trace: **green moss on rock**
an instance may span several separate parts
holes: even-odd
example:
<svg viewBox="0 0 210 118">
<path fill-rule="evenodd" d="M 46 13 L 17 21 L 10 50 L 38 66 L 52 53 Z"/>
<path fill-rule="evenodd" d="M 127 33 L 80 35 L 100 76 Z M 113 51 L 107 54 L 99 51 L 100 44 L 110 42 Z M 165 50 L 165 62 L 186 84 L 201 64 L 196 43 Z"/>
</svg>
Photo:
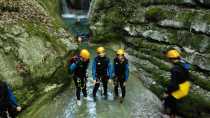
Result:
<svg viewBox="0 0 210 118">
<path fill-rule="evenodd" d="M 162 9 L 157 7 L 154 7 L 147 9 L 145 13 L 145 17 L 148 21 L 155 22 L 159 21 L 163 19 L 164 19 L 165 15 L 164 17 L 164 13 Z"/>
</svg>

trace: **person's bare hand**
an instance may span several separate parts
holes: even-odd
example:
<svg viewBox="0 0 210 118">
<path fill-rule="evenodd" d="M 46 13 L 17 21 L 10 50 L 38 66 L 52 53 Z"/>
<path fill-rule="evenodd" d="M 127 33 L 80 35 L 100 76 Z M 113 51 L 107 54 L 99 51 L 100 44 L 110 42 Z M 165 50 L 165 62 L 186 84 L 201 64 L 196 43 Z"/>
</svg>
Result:
<svg viewBox="0 0 210 118">
<path fill-rule="evenodd" d="M 112 84 L 112 80 L 110 79 L 109 78 L 109 83 Z"/>
<path fill-rule="evenodd" d="M 168 97 L 168 95 L 169 94 L 165 93 L 164 92 L 163 97 Z"/>
<path fill-rule="evenodd" d="M 93 84 L 95 85 L 96 84 L 96 80 L 93 80 Z"/>
<path fill-rule="evenodd" d="M 16 109 L 19 113 L 22 109 L 19 105 Z"/>
<path fill-rule="evenodd" d="M 126 82 L 125 83 L 124 81 L 123 86 L 126 86 Z"/>
</svg>

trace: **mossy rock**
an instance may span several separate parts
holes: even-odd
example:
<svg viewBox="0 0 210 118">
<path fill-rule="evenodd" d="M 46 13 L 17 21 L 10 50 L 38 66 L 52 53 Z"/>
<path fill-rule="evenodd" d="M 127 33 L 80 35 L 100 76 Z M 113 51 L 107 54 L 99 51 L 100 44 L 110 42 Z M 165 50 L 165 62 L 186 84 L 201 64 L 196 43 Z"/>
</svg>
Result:
<svg viewBox="0 0 210 118">
<path fill-rule="evenodd" d="M 155 84 L 153 86 L 152 84 L 149 88 L 152 92 L 156 94 L 159 98 L 160 98 L 164 97 L 162 96 L 165 90 L 161 85 Z"/>
<path fill-rule="evenodd" d="M 41 6 L 42 4 L 42 6 L 50 15 L 51 16 L 54 18 L 53 21 L 53 27 L 58 28 L 62 26 L 63 27 L 65 27 L 65 25 L 62 20 L 59 14 L 60 12 L 61 14 L 61 11 L 60 0 L 36 0 L 38 1 Z"/>
<path fill-rule="evenodd" d="M 165 17 L 162 9 L 157 7 L 153 7 L 148 9 L 147 9 L 145 14 L 145 18 L 149 21 L 154 22 L 160 21 L 161 20 L 165 18 L 163 17 Z"/>
<path fill-rule="evenodd" d="M 195 5 L 194 1 L 179 0 L 144 0 L 141 2 L 143 6 L 158 5 L 175 5 L 190 6 L 195 6 Z"/>
<path fill-rule="evenodd" d="M 192 21 L 195 14 L 195 12 L 191 11 L 183 11 L 185 12 L 179 11 L 177 14 L 177 20 L 184 22 L 185 25 L 190 26 L 191 21 Z"/>
<path fill-rule="evenodd" d="M 209 112 L 210 108 L 210 102 L 199 95 L 198 94 L 190 93 L 189 96 L 188 96 L 181 101 L 178 106 L 178 110 L 179 114 L 188 118 L 193 118 L 197 117 L 202 118 L 207 118 L 210 114 Z"/>
<path fill-rule="evenodd" d="M 65 61 L 65 55 L 69 52 L 71 56 L 75 50 L 68 49 L 66 45 L 61 39 L 63 37 L 56 34 L 59 33 L 58 30 L 62 25 L 63 21 L 61 21 L 59 14 L 59 0 L 48 0 L 44 1 L 40 0 L 36 0 L 43 6 L 45 11 L 49 13 L 49 17 L 52 18 L 53 22 L 49 24 L 51 27 L 47 24 L 43 24 L 39 22 L 32 22 L 25 20 L 17 21 L 17 24 L 3 24 L 0 28 L 0 37 L 2 40 L 4 45 L 0 49 L 0 54 L 2 61 L 1 66 L 6 68 L 1 69 L 0 75 L 0 79 L 5 78 L 17 97 L 19 103 L 25 108 L 29 106 L 39 97 L 43 95 L 45 90 L 46 86 L 56 84 L 60 84 L 62 85 L 67 83 L 70 81 L 66 69 L 63 68 L 63 61 Z M 16 66 L 23 64 L 25 72 L 18 72 Z M 38 5 L 38 2 L 34 2 L 33 1 L 34 5 Z M 5 53 L 5 49 L 7 49 L 9 53 Z M 51 51 L 46 55 L 45 55 L 47 51 Z M 5 77 L 1 77 L 3 75 Z M 4 49 L 2 48 L 7 47 Z"/>
</svg>

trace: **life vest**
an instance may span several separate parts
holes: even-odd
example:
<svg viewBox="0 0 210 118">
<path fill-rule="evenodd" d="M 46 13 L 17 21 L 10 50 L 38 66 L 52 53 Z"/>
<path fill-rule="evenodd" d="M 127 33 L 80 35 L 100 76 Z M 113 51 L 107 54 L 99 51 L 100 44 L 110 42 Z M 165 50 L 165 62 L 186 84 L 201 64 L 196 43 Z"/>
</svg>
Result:
<svg viewBox="0 0 210 118">
<path fill-rule="evenodd" d="M 96 66 L 96 76 L 103 76 L 107 75 L 107 71 L 109 63 L 109 59 L 106 57 L 97 57 L 95 58 Z"/>
<path fill-rule="evenodd" d="M 179 89 L 178 90 L 171 93 L 174 98 L 179 99 L 180 99 L 188 95 L 190 90 L 191 84 L 189 81 L 185 81 L 187 82 L 184 82 L 180 84 L 179 85 Z"/>
<path fill-rule="evenodd" d="M 114 65 L 115 75 L 120 78 L 123 79 L 124 79 L 125 76 L 126 66 L 128 64 L 128 60 L 125 58 L 126 59 L 122 62 L 119 62 L 121 61 L 117 58 L 115 58 L 114 61 Z"/>
</svg>

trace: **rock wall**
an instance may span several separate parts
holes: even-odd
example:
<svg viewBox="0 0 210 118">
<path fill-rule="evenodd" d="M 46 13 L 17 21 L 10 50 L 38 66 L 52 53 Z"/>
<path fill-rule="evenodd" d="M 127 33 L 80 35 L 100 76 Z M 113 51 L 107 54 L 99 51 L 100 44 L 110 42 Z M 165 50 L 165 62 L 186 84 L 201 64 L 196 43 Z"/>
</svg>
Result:
<svg viewBox="0 0 210 118">
<path fill-rule="evenodd" d="M 92 7 L 91 20 L 91 27 L 96 41 L 114 41 L 119 40 L 124 42 L 126 46 L 127 52 L 137 57 L 136 65 L 139 67 L 139 71 L 141 75 L 141 79 L 145 85 L 158 95 L 160 98 L 170 78 L 169 70 L 171 66 L 167 61 L 162 52 L 171 47 L 175 47 L 183 52 L 182 55 L 192 66 L 191 73 L 193 77 L 193 86 L 190 95 L 186 98 L 183 101 L 180 105 L 179 110 L 180 114 L 185 117 L 200 117 L 205 118 L 210 117 L 210 64 L 210 2 L 207 0 L 95 0 Z"/>
<path fill-rule="evenodd" d="M 34 100 L 36 97 L 49 91 L 49 88 L 61 87 L 66 76 L 63 66 L 63 62 L 66 55 L 73 53 L 77 49 L 77 45 L 73 43 L 72 36 L 66 31 L 63 28 L 61 20 L 59 18 L 59 0 L 48 0 L 44 1 L 40 0 L 0 0 L 0 66 L 0 79 L 7 81 L 14 91 L 17 97 L 19 102 L 22 106 L 26 106 L 31 104 L 30 102 Z M 62 76 L 57 74 L 62 72 Z"/>
</svg>

